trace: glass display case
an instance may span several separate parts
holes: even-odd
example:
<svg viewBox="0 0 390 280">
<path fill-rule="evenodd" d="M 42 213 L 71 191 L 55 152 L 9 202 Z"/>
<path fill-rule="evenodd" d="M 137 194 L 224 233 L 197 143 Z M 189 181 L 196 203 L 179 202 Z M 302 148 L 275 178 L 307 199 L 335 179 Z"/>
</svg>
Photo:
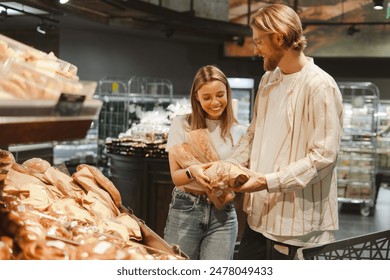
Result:
<svg viewBox="0 0 390 280">
<path fill-rule="evenodd" d="M 340 203 L 346 203 L 361 204 L 361 214 L 365 216 L 371 215 L 374 211 L 375 207 L 376 190 L 375 177 L 377 170 L 377 155 L 376 151 L 377 147 L 376 135 L 377 131 L 377 115 L 379 99 L 379 90 L 374 84 L 367 82 L 338 82 L 343 98 L 344 112 L 344 129 L 340 149 L 337 168 L 338 180 L 338 199 Z"/>
<path fill-rule="evenodd" d="M 378 173 L 384 173 L 390 175 L 390 100 L 380 100 L 379 105 L 378 112 L 377 117 L 378 115 L 378 133 L 377 142 L 378 164 Z"/>
<path fill-rule="evenodd" d="M 232 90 L 233 105 L 233 109 L 236 110 L 236 115 L 238 120 L 240 124 L 247 125 L 250 123 L 252 114 L 252 108 L 254 100 L 254 79 L 246 78 L 228 78 L 228 80 Z M 234 103 L 237 102 L 237 104 Z"/>
</svg>

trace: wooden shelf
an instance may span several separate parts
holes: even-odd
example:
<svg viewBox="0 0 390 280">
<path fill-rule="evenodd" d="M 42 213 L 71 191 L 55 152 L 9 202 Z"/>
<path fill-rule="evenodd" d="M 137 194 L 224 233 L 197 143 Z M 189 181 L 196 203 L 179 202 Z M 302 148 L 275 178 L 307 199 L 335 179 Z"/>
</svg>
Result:
<svg viewBox="0 0 390 280">
<path fill-rule="evenodd" d="M 0 140 L 0 146 L 6 146 L 12 144 L 20 144 L 70 140 L 85 138 L 93 120 L 97 119 L 103 102 L 96 100 L 91 100 L 84 103 L 81 112 L 79 116 L 53 116 L 48 113 L 54 108 L 55 102 L 34 101 L 4 102 L 0 105 L 0 129 L 1 133 Z"/>
</svg>

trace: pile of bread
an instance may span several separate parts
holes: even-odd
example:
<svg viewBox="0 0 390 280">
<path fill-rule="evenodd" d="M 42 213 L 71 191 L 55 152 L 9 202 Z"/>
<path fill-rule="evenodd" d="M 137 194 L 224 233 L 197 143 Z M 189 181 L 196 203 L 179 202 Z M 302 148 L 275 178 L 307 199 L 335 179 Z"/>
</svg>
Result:
<svg viewBox="0 0 390 280">
<path fill-rule="evenodd" d="M 79 82 L 79 78 L 77 75 L 77 67 L 69 63 L 59 59 L 52 53 L 45 53 L 0 34 L 0 99 L 58 99 L 61 93 L 79 94 L 83 94 L 85 90 L 83 83 Z"/>
<path fill-rule="evenodd" d="M 70 175 L 51 165 L 45 160 L 38 158 L 32 158 L 21 164 L 16 163 L 12 153 L 0 149 L 0 219 L 2 223 L 0 227 L 0 259 L 43 259 L 47 260 L 102 259 L 122 260 L 127 259 L 184 259 L 182 255 L 165 251 L 145 244 L 140 220 L 131 213 L 123 210 L 120 193 L 108 178 L 96 167 L 84 164 L 79 165 L 76 172 Z"/>
</svg>

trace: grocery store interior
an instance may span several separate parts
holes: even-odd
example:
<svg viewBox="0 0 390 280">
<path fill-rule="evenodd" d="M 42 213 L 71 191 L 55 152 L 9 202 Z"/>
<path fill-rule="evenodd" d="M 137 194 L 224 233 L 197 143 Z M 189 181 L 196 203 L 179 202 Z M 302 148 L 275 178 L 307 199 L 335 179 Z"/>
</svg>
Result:
<svg viewBox="0 0 390 280">
<path fill-rule="evenodd" d="M 336 240 L 343 240 L 390 229 L 390 35 L 390 1 L 354 0 L 304 0 L 282 1 L 228 0 L 97 0 L 43 1 L 23 0 L 19 1 L 0 1 L 0 47 L 5 49 L 0 56 L 0 150 L 10 151 L 18 164 L 39 157 L 68 174 L 67 180 L 80 171 L 82 164 L 95 167 L 114 184 L 120 193 L 124 212 L 129 213 L 142 225 L 140 231 L 151 234 L 147 248 L 158 252 L 168 251 L 171 258 L 180 258 L 180 252 L 166 245 L 162 239 L 164 227 L 173 188 L 165 146 L 172 117 L 191 111 L 188 97 L 194 75 L 202 65 L 213 64 L 221 68 L 229 79 L 236 102 L 235 113 L 240 123 L 247 125 L 250 121 L 257 87 L 264 72 L 261 59 L 254 55 L 249 24 L 251 14 L 268 3 L 284 3 L 294 8 L 300 16 L 308 44 L 305 54 L 314 58 L 315 63 L 334 77 L 343 95 L 344 109 L 344 131 L 337 168 L 340 228 L 336 233 Z M 6 85 L 16 79 L 14 73 L 35 91 L 20 92 Z M 245 216 L 241 208 L 242 196 L 237 194 L 236 203 L 240 225 L 237 244 L 242 233 Z M 9 214 L 8 202 L 3 199 L 1 215 Z M 19 55 L 24 61 L 8 58 Z M 5 233 L 4 224 L 0 228 L 0 235 Z M 38 63 L 28 61 L 38 56 Z M 61 240 L 71 238 L 64 234 Z"/>
</svg>

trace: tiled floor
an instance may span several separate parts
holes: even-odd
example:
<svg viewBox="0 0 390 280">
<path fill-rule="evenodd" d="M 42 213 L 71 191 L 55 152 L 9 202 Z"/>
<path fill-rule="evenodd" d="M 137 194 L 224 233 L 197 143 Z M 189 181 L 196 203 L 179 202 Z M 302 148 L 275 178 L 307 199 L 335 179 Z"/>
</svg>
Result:
<svg viewBox="0 0 390 280">
<path fill-rule="evenodd" d="M 382 186 L 379 190 L 374 215 L 366 217 L 360 214 L 360 205 L 341 204 L 339 212 L 339 219 L 340 229 L 336 233 L 336 239 L 339 240 L 367 234 L 374 232 L 386 230 L 390 230 L 390 188 Z"/>
</svg>

